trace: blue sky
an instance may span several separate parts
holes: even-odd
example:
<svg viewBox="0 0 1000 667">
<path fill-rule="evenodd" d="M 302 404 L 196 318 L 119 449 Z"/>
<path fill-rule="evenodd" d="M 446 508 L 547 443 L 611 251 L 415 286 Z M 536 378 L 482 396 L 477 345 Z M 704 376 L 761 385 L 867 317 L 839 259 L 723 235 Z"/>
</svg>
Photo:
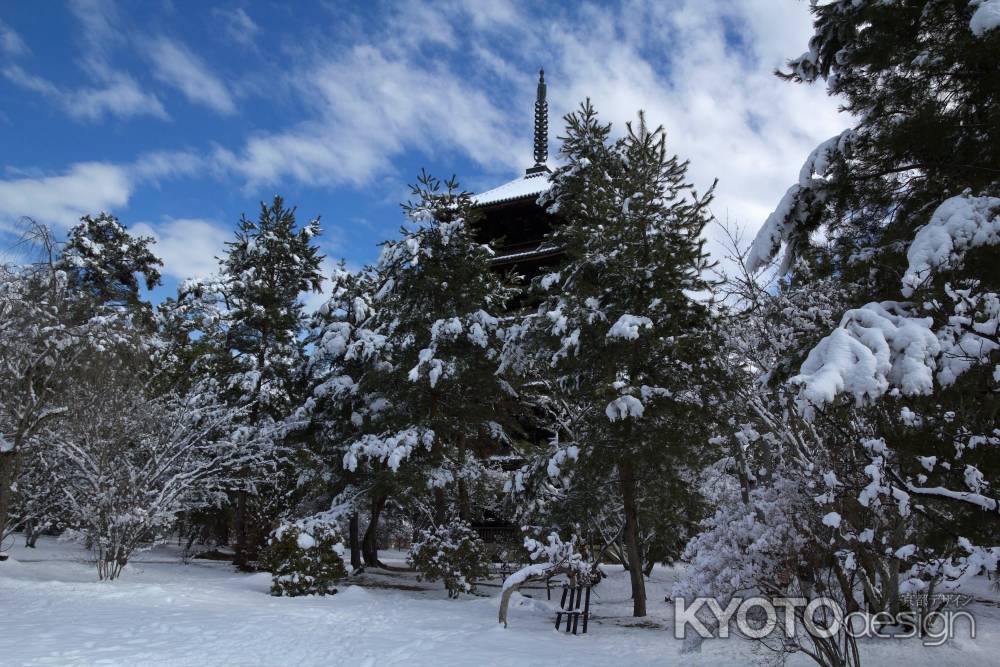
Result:
<svg viewBox="0 0 1000 667">
<path fill-rule="evenodd" d="M 794 0 L 643 0 L 596 4 L 440 0 L 424 2 L 234 2 L 74 0 L 66 3 L 0 0 L 0 235 L 8 234 L 21 216 L 31 216 L 64 232 L 82 213 L 109 210 L 134 230 L 156 236 L 166 264 L 166 291 L 180 278 L 207 274 L 242 211 L 254 216 L 260 200 L 281 192 L 306 217 L 322 214 L 325 254 L 359 266 L 376 258 L 378 242 L 394 233 L 401 221 L 398 205 L 421 166 L 442 177 L 456 173 L 469 190 L 482 190 L 519 175 L 531 162 L 531 114 L 537 68 L 546 67 L 554 154 L 561 116 L 589 95 L 603 116 L 619 127 L 642 107 L 653 122 L 665 124 L 674 151 L 691 160 L 694 184 L 703 187 L 720 178 L 715 214 L 754 231 L 793 179 L 810 148 L 847 125 L 821 87 L 794 86 L 777 80 L 770 72 L 805 49 L 810 32 L 807 3 Z"/>
</svg>

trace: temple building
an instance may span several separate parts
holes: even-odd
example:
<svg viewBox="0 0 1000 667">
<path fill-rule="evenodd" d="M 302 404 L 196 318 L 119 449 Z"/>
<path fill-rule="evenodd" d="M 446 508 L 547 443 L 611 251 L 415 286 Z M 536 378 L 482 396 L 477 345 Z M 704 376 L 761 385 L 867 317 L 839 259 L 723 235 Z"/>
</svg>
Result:
<svg viewBox="0 0 1000 667">
<path fill-rule="evenodd" d="M 548 160 L 548 111 L 544 73 L 540 70 L 534 112 L 534 165 L 526 169 L 523 176 L 473 196 L 477 211 L 481 214 L 475 228 L 476 241 L 490 245 L 495 254 L 492 263 L 493 269 L 504 274 L 512 273 L 522 276 L 526 282 L 561 262 L 562 249 L 549 243 L 545 237 L 560 220 L 537 203 L 538 197 L 550 188 Z M 523 538 L 519 527 L 503 516 L 498 516 L 487 510 L 473 527 L 487 546 L 493 559 L 502 561 L 518 551 Z M 490 443 L 479 452 L 501 470 L 516 471 L 525 461 L 515 449 Z M 524 420 L 518 437 L 524 446 L 547 441 L 548 435 L 530 426 L 530 420 Z M 523 294 L 506 306 L 514 312 L 525 306 Z"/>
<path fill-rule="evenodd" d="M 544 72 L 540 69 L 534 112 L 534 165 L 526 170 L 523 176 L 476 195 L 473 198 L 482 217 L 477 224 L 476 237 L 479 242 L 489 244 L 496 253 L 493 262 L 494 269 L 503 272 L 513 271 L 529 281 L 544 269 L 558 263 L 561 251 L 544 240 L 558 220 L 536 203 L 539 195 L 549 189 L 548 144 L 548 110 Z"/>
</svg>

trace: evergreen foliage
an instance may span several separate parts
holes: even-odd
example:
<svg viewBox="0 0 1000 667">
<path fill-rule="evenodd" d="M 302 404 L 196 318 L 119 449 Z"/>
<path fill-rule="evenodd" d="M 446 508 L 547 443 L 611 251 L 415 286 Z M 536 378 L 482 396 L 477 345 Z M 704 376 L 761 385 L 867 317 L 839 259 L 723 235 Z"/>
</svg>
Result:
<svg viewBox="0 0 1000 667">
<path fill-rule="evenodd" d="M 977 543 L 995 544 L 1000 523 L 982 520 L 982 511 L 999 507 L 987 490 L 1000 471 L 996 448 L 978 446 L 994 440 L 1000 378 L 997 374 L 1000 277 L 996 260 L 1000 229 L 1000 73 L 995 64 L 1000 32 L 973 30 L 974 4 L 927 0 L 908 3 L 836 2 L 815 8 L 815 33 L 808 52 L 790 63 L 786 78 L 800 83 L 825 79 L 830 93 L 843 96 L 858 125 L 816 149 L 803 168 L 803 174 L 754 242 L 751 269 L 774 255 L 782 239 L 788 243 L 784 263 L 796 288 L 806 289 L 822 280 L 835 279 L 847 294 L 841 324 L 820 341 L 803 340 L 792 353 L 805 359 L 794 381 L 799 410 L 809 419 L 836 425 L 845 448 L 853 448 L 889 478 L 880 484 L 921 497 L 920 541 L 943 548 L 961 535 Z M 865 429 L 844 417 L 851 403 L 864 406 Z M 863 450 L 873 437 L 884 440 L 876 452 Z"/>
<path fill-rule="evenodd" d="M 715 408 L 712 387 L 715 370 L 710 307 L 704 300 L 710 287 L 704 276 L 709 263 L 701 234 L 710 217 L 711 192 L 700 196 L 686 180 L 687 164 L 668 154 L 663 128 L 649 129 L 642 114 L 637 125 L 627 124 L 625 136 L 615 141 L 588 101 L 568 117 L 561 155 L 567 163 L 553 174 L 553 187 L 542 201 L 566 221 L 551 234 L 550 242 L 564 248 L 565 260 L 556 272 L 541 277 L 533 286 L 541 305 L 511 337 L 508 366 L 528 368 L 527 383 L 543 394 L 536 400 L 553 414 L 551 447 L 537 459 L 527 486 L 550 490 L 553 484 L 594 503 L 575 519 L 584 523 L 600 516 L 610 497 L 623 505 L 623 527 L 637 616 L 645 615 L 643 559 L 669 559 L 679 554 L 684 528 L 701 517 L 693 462 L 704 456 Z M 644 557 L 639 542 L 654 545 Z"/>
<path fill-rule="evenodd" d="M 307 320 L 300 297 L 304 291 L 320 289 L 322 258 L 314 239 L 320 232 L 318 218 L 298 228 L 294 208 L 287 208 L 279 195 L 269 204 L 262 202 L 257 221 L 241 216 L 234 241 L 229 242 L 217 276 L 182 284 L 177 298 L 161 308 L 161 319 L 172 343 L 167 355 L 177 374 L 211 381 L 230 406 L 244 408 L 240 424 L 256 433 L 255 441 L 260 443 L 262 467 L 244 472 L 243 481 L 233 488 L 238 559 L 242 567 L 255 569 L 257 552 L 264 544 L 272 523 L 287 507 L 287 494 L 294 486 L 295 473 L 285 463 L 289 455 L 284 446 L 285 420 L 302 400 L 302 369 L 305 359 L 305 342 L 301 334 Z"/>
<path fill-rule="evenodd" d="M 858 124 L 817 147 L 750 247 L 743 276 L 732 276 L 727 290 L 738 308 L 726 337 L 729 356 L 746 372 L 738 404 L 750 408 L 716 436 L 729 455 L 718 463 L 718 510 L 687 549 L 693 567 L 676 594 L 729 596 L 750 586 L 782 595 L 833 596 L 848 610 L 874 614 L 911 610 L 922 623 L 942 602 L 913 596 L 954 590 L 984 570 L 995 571 L 1000 560 L 995 484 L 998 472 L 996 416 L 1000 357 L 997 256 L 1000 229 L 998 103 L 1000 76 L 994 62 L 1000 31 L 978 29 L 976 3 L 925 0 L 892 3 L 869 1 L 815 4 L 815 31 L 807 53 L 792 61 L 783 77 L 802 84 L 825 80 L 828 90 L 844 99 Z M 842 634 L 823 642 L 803 634 L 793 644 L 826 666 L 860 663 L 855 640 Z M 755 276 L 785 246 L 774 285 Z"/>
<path fill-rule="evenodd" d="M 331 595 L 337 592 L 336 583 L 346 578 L 347 574 L 343 559 L 344 549 L 343 542 L 336 524 L 321 522 L 297 522 L 280 526 L 270 537 L 262 556 L 263 567 L 272 573 L 271 595 L 278 596 Z"/>
<path fill-rule="evenodd" d="M 152 289 L 161 283 L 160 267 L 164 264 L 149 248 L 154 242 L 153 238 L 132 236 L 115 216 L 102 212 L 95 217 L 87 215 L 81 218 L 81 222 L 71 229 L 68 240 L 62 248 L 56 266 L 57 270 L 66 271 L 70 290 L 84 301 L 81 307 L 122 309 L 138 316 L 142 323 L 149 324 L 151 308 L 148 302 L 142 300 L 140 288 Z"/>
<path fill-rule="evenodd" d="M 474 530 L 465 522 L 458 518 L 446 524 L 422 531 L 420 537 L 412 544 L 407 561 L 418 573 L 419 579 L 431 581 L 442 580 L 450 598 L 456 598 L 462 593 L 472 593 L 475 589 L 475 582 L 488 576 L 486 549 L 482 541 Z"/>
<path fill-rule="evenodd" d="M 446 491 L 451 491 L 461 514 L 468 517 L 468 486 L 483 477 L 482 461 L 473 448 L 488 448 L 506 439 L 498 407 L 508 388 L 496 372 L 500 347 L 496 313 L 512 294 L 490 269 L 490 250 L 472 239 L 470 225 L 475 215 L 470 197 L 454 180 L 443 183 L 423 173 L 413 189 L 414 200 L 403 206 L 411 226 L 402 228 L 400 239 L 384 243 L 379 263 L 369 271 L 376 288 L 371 303 L 373 312 L 357 350 L 386 351 L 390 356 L 371 355 L 372 368 L 365 374 L 368 384 L 359 394 L 368 403 L 351 412 L 361 434 L 348 447 L 343 464 L 352 472 L 364 463 L 374 470 L 391 471 L 396 482 L 435 490 L 434 520 L 440 525 L 447 521 L 449 512 Z"/>
</svg>

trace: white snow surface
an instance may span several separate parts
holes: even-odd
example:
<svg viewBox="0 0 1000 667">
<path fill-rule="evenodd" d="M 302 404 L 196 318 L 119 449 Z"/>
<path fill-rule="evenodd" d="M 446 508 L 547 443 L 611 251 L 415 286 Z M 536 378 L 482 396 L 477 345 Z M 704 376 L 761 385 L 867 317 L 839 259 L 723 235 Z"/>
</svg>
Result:
<svg viewBox="0 0 1000 667">
<path fill-rule="evenodd" d="M 614 324 L 607 333 L 605 337 L 612 338 L 621 338 L 629 340 L 634 340 L 639 338 L 639 328 L 652 328 L 653 324 L 652 320 L 647 317 L 628 314 L 623 314 Z"/>
<path fill-rule="evenodd" d="M 834 155 L 845 150 L 846 146 L 853 136 L 853 129 L 847 129 L 823 142 L 812 151 L 800 169 L 798 182 L 789 187 L 775 209 L 767 218 L 755 236 L 746 258 L 747 268 L 752 272 L 758 271 L 768 264 L 777 254 L 783 245 L 789 242 L 802 214 L 802 197 L 810 190 L 816 189 L 823 184 Z M 795 253 L 789 248 L 778 270 L 779 274 L 784 274 L 789 269 Z"/>
<path fill-rule="evenodd" d="M 59 666 L 162 667 L 237 667 L 436 666 L 586 667 L 602 665 L 743 667 L 758 663 L 752 642 L 735 637 L 705 641 L 700 653 L 681 654 L 683 642 L 672 637 L 673 606 L 663 600 L 681 571 L 657 566 L 647 584 L 650 616 L 632 620 L 627 574 L 615 565 L 604 568 L 610 576 L 593 589 L 589 634 L 574 637 L 553 629 L 559 590 L 547 602 L 544 590 L 523 591 L 536 597 L 513 594 L 507 629 L 498 623 L 499 588 L 484 589 L 490 597 L 467 596 L 450 601 L 441 585 L 416 582 L 411 573 L 368 572 L 359 585 L 345 584 L 335 596 L 282 598 L 269 596 L 270 575 L 236 573 L 228 563 L 194 560 L 184 565 L 175 549 L 161 546 L 129 564 L 121 580 L 98 583 L 94 566 L 81 548 L 43 536 L 36 550 L 25 549 L 20 534 L 9 561 L 0 563 L 0 597 L 4 613 L 0 633 L 0 665 L 15 667 Z M 978 599 L 968 608 L 977 618 L 977 639 L 961 634 L 944 647 L 926 648 L 911 640 L 861 641 L 863 664 L 939 667 L 993 664 L 1000 649 L 1000 612 L 987 579 L 977 576 L 968 589 Z M 406 553 L 383 551 L 383 560 L 399 566 Z M 792 655 L 788 667 L 814 665 L 806 656 Z M 416 591 L 385 588 L 403 582 Z"/>
<path fill-rule="evenodd" d="M 643 416 L 644 412 L 644 405 L 640 400 L 630 395 L 623 395 L 610 402 L 606 407 L 605 414 L 611 422 L 625 419 L 631 416 L 639 418 Z"/>
<path fill-rule="evenodd" d="M 971 0 L 970 5 L 977 7 L 970 21 L 970 28 L 975 36 L 980 37 L 984 36 L 988 31 L 1000 28 L 1000 0 Z"/>
<path fill-rule="evenodd" d="M 475 204 L 480 206 L 514 200 L 538 195 L 551 189 L 551 183 L 545 174 L 529 176 L 520 177 L 485 192 L 473 195 L 472 199 Z"/>
<path fill-rule="evenodd" d="M 908 266 L 902 280 L 902 294 L 909 298 L 915 289 L 936 269 L 947 268 L 960 264 L 966 251 L 976 247 L 1000 244 L 1000 198 L 984 196 L 978 197 L 965 194 L 946 199 L 934 212 L 929 222 L 917 232 L 907 252 Z M 1000 0 L 997 0 L 997 8 L 1000 13 Z"/>
<path fill-rule="evenodd" d="M 909 317 L 899 303 L 887 301 L 879 303 L 874 302 L 845 313 L 839 326 L 812 349 L 793 382 L 800 386 L 800 406 L 807 414 L 810 406 L 818 406 L 832 402 L 840 392 L 851 394 L 859 404 L 880 397 L 892 386 L 897 387 L 906 395 L 925 395 L 932 391 L 936 356 L 940 351 L 940 342 L 931 329 L 932 319 Z"/>
</svg>

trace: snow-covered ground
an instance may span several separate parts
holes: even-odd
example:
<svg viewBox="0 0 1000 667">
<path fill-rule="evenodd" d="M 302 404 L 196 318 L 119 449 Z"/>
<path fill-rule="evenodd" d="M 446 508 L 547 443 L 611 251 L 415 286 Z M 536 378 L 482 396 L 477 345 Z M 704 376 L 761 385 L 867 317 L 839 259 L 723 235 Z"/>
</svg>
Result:
<svg viewBox="0 0 1000 667">
<path fill-rule="evenodd" d="M 0 665 L 117 665 L 133 667 L 147 665 L 233 667 L 241 666 L 422 665 L 518 665 L 574 665 L 748 665 L 760 658 L 749 641 L 736 639 L 706 641 L 700 655 L 680 654 L 681 642 L 671 637 L 671 608 L 663 600 L 675 573 L 667 569 L 655 571 L 649 589 L 651 616 L 638 625 L 631 618 L 627 578 L 616 568 L 609 568 L 611 576 L 594 590 L 592 625 L 588 636 L 570 636 L 554 631 L 552 608 L 543 591 L 533 591 L 540 599 L 519 598 L 512 607 L 507 630 L 497 623 L 497 589 L 483 589 L 491 596 L 448 600 L 442 586 L 417 583 L 409 572 L 368 574 L 356 585 L 345 585 L 335 597 L 276 598 L 269 595 L 269 575 L 235 573 L 228 563 L 204 561 L 181 562 L 176 549 L 161 547 L 138 558 L 117 582 L 98 582 L 93 564 L 78 546 L 42 537 L 38 549 L 12 548 L 12 560 L 0 564 Z M 978 639 L 960 638 L 938 649 L 889 641 L 864 645 L 865 665 L 994 665 L 1000 650 L 1000 608 L 980 601 L 971 607 L 978 620 Z M 795 656 L 790 665 L 812 665 L 804 656 Z"/>
</svg>

